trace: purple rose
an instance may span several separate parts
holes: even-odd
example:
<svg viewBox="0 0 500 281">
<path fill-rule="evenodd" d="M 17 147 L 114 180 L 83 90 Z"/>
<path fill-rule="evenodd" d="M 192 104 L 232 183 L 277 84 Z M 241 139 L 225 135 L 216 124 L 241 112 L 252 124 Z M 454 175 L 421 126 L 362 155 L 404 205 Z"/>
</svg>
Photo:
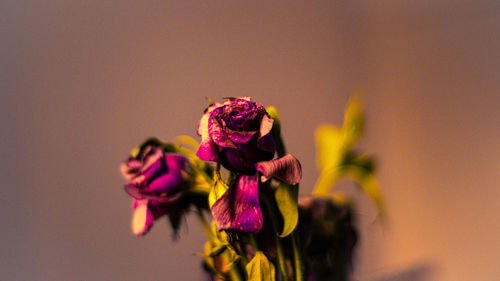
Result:
<svg viewBox="0 0 500 281">
<path fill-rule="evenodd" d="M 251 173 L 255 172 L 255 163 L 272 159 L 275 152 L 275 144 L 270 133 L 273 125 L 273 120 L 268 114 L 263 106 L 259 103 L 253 103 L 249 97 L 228 99 L 221 103 L 216 103 L 208 107 L 200 121 L 198 128 L 198 133 L 202 138 L 201 144 L 197 152 L 197 156 L 202 160 L 215 162 L 219 163 L 229 170 L 245 173 Z"/>
<path fill-rule="evenodd" d="M 122 175 L 129 181 L 125 186 L 126 192 L 134 198 L 133 208 L 134 212 L 132 223 L 132 229 L 135 235 L 144 235 L 152 227 L 154 220 L 166 214 L 174 201 L 181 196 L 183 190 L 187 185 L 187 180 L 188 160 L 182 155 L 171 153 L 165 153 L 162 148 L 153 146 L 145 146 L 141 151 L 137 157 L 131 157 L 124 162 L 121 166 Z"/>
<path fill-rule="evenodd" d="M 271 134 L 271 130 L 273 126 L 273 120 L 268 114 L 263 106 L 259 103 L 252 102 L 249 97 L 226 100 L 222 103 L 217 103 L 208 107 L 200 121 L 198 128 L 198 133 L 203 138 L 196 154 L 201 160 L 219 163 L 229 170 L 238 172 L 238 176 L 229 188 L 211 207 L 212 214 L 219 230 L 230 229 L 253 233 L 257 233 L 262 229 L 263 223 L 262 213 L 259 202 L 259 179 L 256 171 L 262 173 L 261 181 L 266 181 L 271 178 L 276 178 L 291 185 L 297 184 L 300 180 L 302 175 L 299 161 L 293 156 L 287 153 L 277 160 L 272 160 L 275 153 L 275 143 Z"/>
</svg>

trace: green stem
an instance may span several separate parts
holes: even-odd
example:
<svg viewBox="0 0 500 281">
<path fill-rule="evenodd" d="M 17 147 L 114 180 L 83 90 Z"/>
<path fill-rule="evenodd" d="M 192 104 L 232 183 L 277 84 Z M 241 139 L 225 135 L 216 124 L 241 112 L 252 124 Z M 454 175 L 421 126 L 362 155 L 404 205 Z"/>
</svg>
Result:
<svg viewBox="0 0 500 281">
<path fill-rule="evenodd" d="M 214 234 L 209 226 L 209 225 L 202 213 L 201 209 L 198 209 L 198 216 L 202 224 L 204 230 L 210 241 L 214 240 Z M 231 266 L 229 272 L 231 280 L 236 281 L 243 281 L 238 270 L 235 266 Z M 226 252 L 225 254 L 224 252 L 225 257 L 229 260 L 229 257 Z"/>
<path fill-rule="evenodd" d="M 300 243 L 298 237 L 297 239 L 298 234 L 296 230 L 295 229 L 291 235 L 293 247 L 294 254 L 295 272 L 296 281 L 303 281 L 304 276 L 303 275 L 303 268 L 302 257 L 300 249 Z"/>
<path fill-rule="evenodd" d="M 252 248 L 255 254 L 256 253 L 259 251 L 259 250 L 257 242 L 254 234 L 249 234 L 249 240 L 251 241 L 249 241 Z"/>
<path fill-rule="evenodd" d="M 245 268 L 246 268 L 247 263 L 248 265 L 247 253 L 243 243 L 240 242 L 242 241 L 238 241 L 238 246 L 240 253 L 241 261 L 244 269 Z"/>
<path fill-rule="evenodd" d="M 295 275 L 296 281 L 303 281 L 303 266 L 302 255 L 300 247 L 300 242 L 298 238 L 297 239 L 298 234 L 295 228 L 294 230 L 291 234 L 294 256 L 295 271 Z M 282 140 L 281 132 L 278 132 L 276 138 L 275 136 L 276 148 L 277 152 L 280 158 L 282 156 L 286 153 L 286 150 L 283 139 Z M 297 187 L 298 189 L 298 184 Z"/>
<path fill-rule="evenodd" d="M 272 226 L 273 226 L 274 230 L 274 234 L 276 243 L 278 258 L 278 262 L 280 270 L 281 273 L 283 277 L 283 281 L 289 281 L 288 271 L 287 270 L 285 256 L 283 250 L 282 243 L 281 245 L 281 240 L 278 234 L 278 224 L 275 210 L 273 209 L 271 204 L 267 196 L 263 196 L 264 200 L 265 203 L 268 210 Z"/>
<path fill-rule="evenodd" d="M 279 158 L 280 157 L 282 156 L 286 153 L 286 149 L 280 133 L 281 132 L 277 132 L 274 139 L 275 139 L 276 150 Z"/>
</svg>

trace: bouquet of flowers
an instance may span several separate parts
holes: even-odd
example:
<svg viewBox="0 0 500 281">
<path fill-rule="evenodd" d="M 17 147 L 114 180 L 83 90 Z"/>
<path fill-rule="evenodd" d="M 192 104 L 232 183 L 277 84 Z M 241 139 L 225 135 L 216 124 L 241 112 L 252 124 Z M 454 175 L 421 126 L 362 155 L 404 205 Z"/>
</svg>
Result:
<svg viewBox="0 0 500 281">
<path fill-rule="evenodd" d="M 221 104 L 209 101 L 210 105 L 205 110 L 198 125 L 197 134 L 202 137 L 200 143 L 188 136 L 179 136 L 172 142 L 164 142 L 155 138 L 149 139 L 131 152 L 131 156 L 121 165 L 121 172 L 128 181 L 124 188 L 133 199 L 132 232 L 139 236 L 145 235 L 157 220 L 163 217 L 168 219 L 175 233 L 179 229 L 183 216 L 190 212 L 197 213 L 208 239 L 200 255 L 209 280 L 255 281 L 259 280 L 308 281 L 317 280 L 351 280 L 353 254 L 357 239 L 353 204 L 345 195 L 331 192 L 332 188 L 339 179 L 350 176 L 373 201 L 379 210 L 383 214 L 383 202 L 375 176 L 373 158 L 353 148 L 363 132 L 363 117 L 362 104 L 359 98 L 351 98 L 346 108 L 343 127 L 339 128 L 332 125 L 322 125 L 316 130 L 317 162 L 320 174 L 311 196 L 298 198 L 299 184 L 302 177 L 301 164 L 296 157 L 286 151 L 281 130 L 281 122 L 277 109 L 271 106 L 267 108 L 247 97 L 225 99 Z"/>
</svg>

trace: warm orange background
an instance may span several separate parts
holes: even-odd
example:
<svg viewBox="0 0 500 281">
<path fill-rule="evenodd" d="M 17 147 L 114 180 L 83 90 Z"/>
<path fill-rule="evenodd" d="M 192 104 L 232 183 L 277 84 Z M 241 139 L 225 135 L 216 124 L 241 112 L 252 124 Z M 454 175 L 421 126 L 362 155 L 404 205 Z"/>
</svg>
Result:
<svg viewBox="0 0 500 281">
<path fill-rule="evenodd" d="M 196 220 L 191 217 L 177 244 L 170 241 L 171 233 L 163 222 L 158 222 L 146 238 L 135 238 L 130 232 L 130 200 L 123 191 L 118 166 L 130 149 L 151 135 L 169 140 L 179 134 L 193 135 L 205 103 L 204 97 L 251 96 L 265 105 L 275 105 L 280 111 L 289 151 L 300 159 L 305 170 L 301 193 L 308 194 L 317 174 L 314 161 L 313 131 L 322 122 L 340 123 L 349 92 L 356 87 L 365 89 L 368 121 L 362 147 L 378 155 L 379 177 L 388 204 L 389 220 L 384 228 L 376 221 L 374 208 L 364 196 L 357 196 L 362 237 L 359 247 L 356 279 L 372 281 L 463 280 L 499 280 L 500 276 L 500 164 L 500 6 L 497 1 L 311 1 L 298 2 L 238 1 L 31 1 L 3 0 L 0 4 L 1 186 L 1 243 L 0 266 L 1 280 L 202 280 L 199 258 L 193 254 L 201 249 L 204 238 Z"/>
</svg>

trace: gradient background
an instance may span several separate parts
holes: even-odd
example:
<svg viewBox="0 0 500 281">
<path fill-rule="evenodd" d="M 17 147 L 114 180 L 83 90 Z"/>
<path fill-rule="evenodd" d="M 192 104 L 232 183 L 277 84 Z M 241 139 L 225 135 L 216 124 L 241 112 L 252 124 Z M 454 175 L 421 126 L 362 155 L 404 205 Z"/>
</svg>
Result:
<svg viewBox="0 0 500 281">
<path fill-rule="evenodd" d="M 351 187 L 347 187 L 359 201 L 359 221 L 362 232 L 356 274 L 358 280 L 378 281 L 405 280 L 499 280 L 500 272 L 500 163 L 500 5 L 499 1 L 297 1 L 292 2 L 242 1 L 0 1 L 0 124 L 1 226 L 0 272 L 3 280 L 201 280 L 202 274 L 195 252 L 200 251 L 204 238 L 193 216 L 179 241 L 173 244 L 167 224 L 160 221 L 145 238 L 136 238 L 130 233 L 131 201 L 122 189 L 123 182 L 118 167 L 129 151 L 149 135 L 168 140 L 181 133 L 194 136 L 196 125 L 206 104 L 205 97 L 251 96 L 265 105 L 275 105 L 282 115 L 283 129 L 289 150 L 300 159 L 305 170 L 301 193 L 309 193 L 316 177 L 313 138 L 314 127 L 325 122 L 340 124 L 350 91 L 359 87 L 365 89 L 368 121 L 362 148 L 378 155 L 379 177 L 388 204 L 389 220 L 384 228 L 377 222 L 374 207 Z"/>
</svg>

